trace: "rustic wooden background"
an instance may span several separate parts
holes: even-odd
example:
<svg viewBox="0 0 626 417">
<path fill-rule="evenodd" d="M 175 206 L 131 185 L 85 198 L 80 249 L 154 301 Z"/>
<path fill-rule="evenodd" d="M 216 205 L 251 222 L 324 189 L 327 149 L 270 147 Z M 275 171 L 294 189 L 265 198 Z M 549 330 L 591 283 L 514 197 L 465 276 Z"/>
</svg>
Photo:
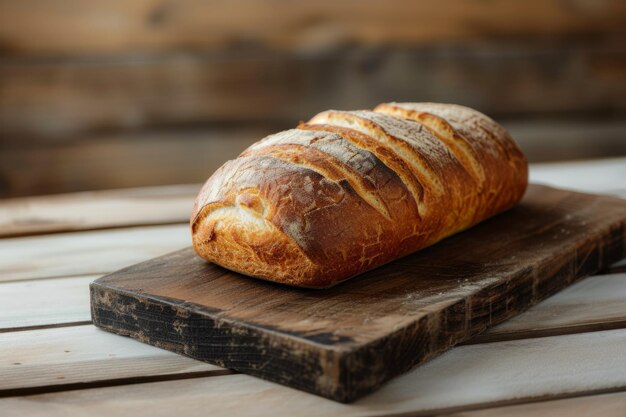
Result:
<svg viewBox="0 0 626 417">
<path fill-rule="evenodd" d="M 473 106 L 501 121 L 516 137 L 533 162 L 626 154 L 626 2 L 622 0 L 528 0 L 524 1 L 406 0 L 229 1 L 101 0 L 0 0 L 0 193 L 1 197 L 132 186 L 200 182 L 222 163 L 265 134 L 291 126 L 325 108 L 366 108 L 387 100 L 435 101 L 454 102 Z"/>
</svg>

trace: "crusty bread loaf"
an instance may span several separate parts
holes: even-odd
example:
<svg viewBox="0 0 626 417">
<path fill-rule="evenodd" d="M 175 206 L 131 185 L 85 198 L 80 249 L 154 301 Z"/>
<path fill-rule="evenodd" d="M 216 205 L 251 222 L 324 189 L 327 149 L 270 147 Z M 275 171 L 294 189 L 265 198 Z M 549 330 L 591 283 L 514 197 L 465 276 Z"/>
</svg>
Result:
<svg viewBox="0 0 626 417">
<path fill-rule="evenodd" d="M 248 148 L 236 159 L 227 162 L 208 179 L 197 198 L 191 219 L 193 246 L 201 257 L 232 270 L 248 275 L 295 286 L 325 288 L 425 247 L 512 207 L 520 200 L 527 186 L 527 161 L 506 130 L 486 116 L 474 110 L 459 105 L 427 103 L 389 103 L 380 105 L 372 111 L 325 111 L 294 129 L 269 136 Z"/>
</svg>

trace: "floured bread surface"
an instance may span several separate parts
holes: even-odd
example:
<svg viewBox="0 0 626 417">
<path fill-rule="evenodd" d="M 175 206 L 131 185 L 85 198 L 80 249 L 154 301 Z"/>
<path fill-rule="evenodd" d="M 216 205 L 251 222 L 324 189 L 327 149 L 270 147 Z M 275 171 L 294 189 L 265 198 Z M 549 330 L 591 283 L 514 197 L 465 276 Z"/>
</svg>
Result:
<svg viewBox="0 0 626 417">
<path fill-rule="evenodd" d="M 191 219 L 193 243 L 196 252 L 203 258 L 240 273 L 290 285 L 315 288 L 325 288 L 427 246 L 509 208 L 520 200 L 527 186 L 527 161 L 505 129 L 479 112 L 462 106 L 432 103 L 384 103 L 369 111 L 325 111 L 294 129 L 269 136 L 248 148 L 237 159 L 227 162 L 209 178 L 196 199 Z"/>
</svg>

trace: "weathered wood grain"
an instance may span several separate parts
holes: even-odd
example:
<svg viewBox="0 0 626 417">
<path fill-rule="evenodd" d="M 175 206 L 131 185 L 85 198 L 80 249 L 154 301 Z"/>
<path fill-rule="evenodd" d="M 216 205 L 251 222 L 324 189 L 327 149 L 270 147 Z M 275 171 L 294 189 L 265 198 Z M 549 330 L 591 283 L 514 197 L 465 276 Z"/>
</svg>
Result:
<svg viewBox="0 0 626 417">
<path fill-rule="evenodd" d="M 332 289 L 321 291 L 295 289 L 243 277 L 203 261 L 188 249 L 140 264 L 99 279 L 91 284 L 92 314 L 95 325 L 200 359 L 341 401 L 350 401 L 373 390 L 389 379 L 529 307 L 582 277 L 589 275 L 625 256 L 626 200 L 580 194 L 532 185 L 522 203 L 512 210 L 428 249 L 380 268 Z"/>
<path fill-rule="evenodd" d="M 626 330 L 609 331 L 457 347 L 424 365 L 392 381 L 376 392 L 351 404 L 342 404 L 241 374 L 206 378 L 84 390 L 0 399 L 0 409 L 6 410 L 5 416 L 79 416 L 144 415 L 147 411 L 153 416 L 191 415 L 266 416 L 287 415 L 332 417 L 429 415 L 551 398 L 570 397 L 626 389 L 626 362 L 623 348 L 626 341 Z"/>
<path fill-rule="evenodd" d="M 0 240 L 0 282 L 77 275 L 104 273 L 175 250 L 190 244 L 190 233 L 188 224 L 142 227 L 122 229 L 78 232 L 37 236 L 9 238 Z"/>
<path fill-rule="evenodd" d="M 52 145 L 10 146 L 5 150 L 0 151 L 0 193 L 15 196 L 22 194 L 47 192 L 54 190 L 61 192 L 81 190 L 189 183 L 202 183 L 227 160 L 235 157 L 247 147 L 270 133 L 270 129 L 225 129 L 207 129 L 197 131 L 101 135 Z M 189 206 L 193 204 L 194 196 L 189 196 Z M 30 170 L 24 170 L 23 166 L 28 166 Z M 86 165 L 90 169 L 85 172 Z M 188 217 L 191 209 L 187 209 Z"/>
<path fill-rule="evenodd" d="M 370 108 L 383 101 L 430 101 L 460 103 L 475 108 L 500 120 L 513 116 L 578 116 L 582 114 L 608 117 L 623 114 L 625 107 L 626 80 L 623 75 L 626 55 L 618 42 L 600 43 L 596 42 L 578 43 L 564 47 L 557 43 L 493 42 L 466 46 L 378 49 L 350 49 L 303 56 L 265 52 L 228 55 L 220 54 L 173 54 L 153 56 L 30 60 L 8 59 L 0 67 L 0 142 L 22 143 L 26 140 L 76 140 L 103 130 L 207 125 L 228 122 L 269 123 L 293 126 L 298 120 L 306 120 L 319 111 L 330 108 L 348 109 Z"/>
<path fill-rule="evenodd" d="M 323 0 L 308 4 L 286 1 L 273 1 L 270 5 L 249 0 L 207 3 L 192 0 L 164 3 L 154 0 L 130 3 L 121 0 L 92 2 L 88 5 L 68 0 L 25 0 L 18 2 L 5 0 L 0 3 L 0 41 L 5 54 L 23 55 L 44 54 L 64 55 L 75 54 L 125 53 L 133 51 L 232 49 L 258 46 L 291 50 L 313 50 L 343 46 L 349 44 L 403 44 L 491 37 L 564 36 L 581 33 L 593 35 L 622 31 L 626 10 L 619 0 L 598 2 L 582 1 L 565 3 L 555 0 L 531 0 L 521 3 L 502 0 L 486 2 L 469 2 L 461 0 L 443 0 L 433 3 L 398 0 L 382 3 L 372 0 L 351 0 L 339 2 Z"/>
<path fill-rule="evenodd" d="M 36 388 L 62 386 L 77 386 L 77 384 L 93 384 L 104 381 L 109 385 L 113 385 L 122 380 L 139 379 L 149 377 L 178 375 L 183 378 L 188 374 L 224 374 L 225 370 L 212 365 L 197 361 L 124 338 L 119 338 L 88 325 L 71 327 L 4 333 L 0 334 L 0 396 L 4 396 L 31 392 Z"/>
<path fill-rule="evenodd" d="M 100 275 L 92 275 L 67 278 L 61 278 L 21 281 L 0 283 L 0 332 L 8 332 L 27 328 L 51 326 L 62 326 L 91 323 L 91 318 L 89 312 L 89 284 Z"/>
<path fill-rule="evenodd" d="M 626 274 L 613 274 L 590 277 L 572 285 L 517 316 L 470 339 L 467 343 L 474 343 L 536 337 L 544 335 L 565 334 L 577 332 L 598 330 L 606 328 L 626 327 Z"/>
<path fill-rule="evenodd" d="M 3 200 L 0 205 L 0 238 L 29 235 L 83 230 L 178 223 L 188 223 L 192 204 L 201 184 L 183 185 L 86 192 L 69 194 L 9 199 Z"/>
<path fill-rule="evenodd" d="M 41 62 L 36 65 L 28 62 L 10 61 L 0 66 L 0 137 L 5 138 L 3 142 L 20 142 L 24 137 L 65 138 L 81 136 L 87 133 L 114 128 L 134 129 L 141 127 L 179 126 L 184 123 L 201 123 L 231 121 L 243 122 L 276 120 L 276 112 L 290 112 L 292 123 L 297 122 L 295 102 L 300 101 L 306 86 L 301 84 L 307 67 L 306 63 L 291 60 L 243 59 L 228 59 L 173 55 L 141 59 L 126 58 L 89 62 L 63 61 Z"/>
</svg>

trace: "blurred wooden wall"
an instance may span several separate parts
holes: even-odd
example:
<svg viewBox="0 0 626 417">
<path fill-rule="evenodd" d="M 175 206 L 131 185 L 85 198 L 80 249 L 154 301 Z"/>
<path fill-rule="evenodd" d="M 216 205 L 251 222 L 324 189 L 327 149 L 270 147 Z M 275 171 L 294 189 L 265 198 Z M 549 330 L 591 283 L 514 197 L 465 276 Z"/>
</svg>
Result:
<svg viewBox="0 0 626 417">
<path fill-rule="evenodd" d="M 371 0 L 263 1 L 41 0 L 0 0 L 0 197 L 92 189 L 203 181 L 215 168 L 269 132 L 289 127 L 326 108 L 369 108 L 382 101 L 442 101 L 470 105 L 498 119 L 510 129 L 533 161 L 626 154 L 626 0 L 483 0 L 392 1 Z"/>
</svg>

